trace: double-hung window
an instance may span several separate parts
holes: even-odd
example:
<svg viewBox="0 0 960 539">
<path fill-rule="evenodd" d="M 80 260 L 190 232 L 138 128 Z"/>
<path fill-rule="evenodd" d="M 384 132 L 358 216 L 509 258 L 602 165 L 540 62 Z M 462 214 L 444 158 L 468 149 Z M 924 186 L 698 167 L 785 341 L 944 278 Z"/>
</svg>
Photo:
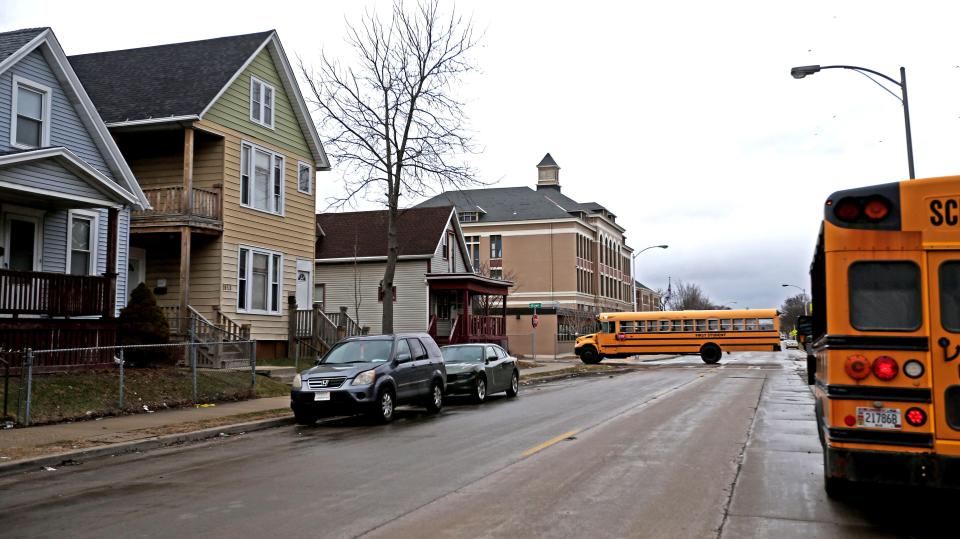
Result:
<svg viewBox="0 0 960 539">
<path fill-rule="evenodd" d="M 312 190 L 313 180 L 312 168 L 307 164 L 302 162 L 298 162 L 298 191 L 308 194 L 311 194 Z"/>
<path fill-rule="evenodd" d="M 11 145 L 18 148 L 37 148 L 49 145 L 51 89 L 15 75 L 12 78 L 12 118 L 10 138 Z"/>
<path fill-rule="evenodd" d="M 69 253 L 67 259 L 67 273 L 74 275 L 92 275 L 96 273 L 97 217 L 96 213 L 74 210 L 69 213 L 68 229 Z"/>
<path fill-rule="evenodd" d="M 284 193 L 284 156 L 245 142 L 241 146 L 241 205 L 276 214 L 283 215 Z"/>
<path fill-rule="evenodd" d="M 281 253 L 250 247 L 240 247 L 238 263 L 238 297 L 237 310 L 243 312 L 265 314 L 280 314 L 280 300 L 282 280 L 283 259 Z"/>
<path fill-rule="evenodd" d="M 502 258 L 502 235 L 490 235 L 490 258 L 495 259 Z"/>
<path fill-rule="evenodd" d="M 250 112 L 250 118 L 253 122 L 272 129 L 274 128 L 274 104 L 275 88 L 255 77 L 251 77 Z"/>
</svg>

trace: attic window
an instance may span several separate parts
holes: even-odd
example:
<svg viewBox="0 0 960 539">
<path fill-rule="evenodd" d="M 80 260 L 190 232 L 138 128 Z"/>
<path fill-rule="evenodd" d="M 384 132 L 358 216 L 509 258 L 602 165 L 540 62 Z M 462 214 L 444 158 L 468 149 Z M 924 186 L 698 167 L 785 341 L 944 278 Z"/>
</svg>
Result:
<svg viewBox="0 0 960 539">
<path fill-rule="evenodd" d="M 459 222 L 477 222 L 479 219 L 479 212 L 473 211 L 469 212 L 463 212 L 459 214 Z"/>
<path fill-rule="evenodd" d="M 13 124 L 11 130 L 11 146 L 24 149 L 42 147 L 49 144 L 51 89 L 15 75 L 12 79 L 12 108 L 14 112 Z"/>
<path fill-rule="evenodd" d="M 275 88 L 255 77 L 251 77 L 251 91 L 250 98 L 251 102 L 250 113 L 250 118 L 253 122 L 272 129 L 274 126 L 274 104 Z"/>
</svg>

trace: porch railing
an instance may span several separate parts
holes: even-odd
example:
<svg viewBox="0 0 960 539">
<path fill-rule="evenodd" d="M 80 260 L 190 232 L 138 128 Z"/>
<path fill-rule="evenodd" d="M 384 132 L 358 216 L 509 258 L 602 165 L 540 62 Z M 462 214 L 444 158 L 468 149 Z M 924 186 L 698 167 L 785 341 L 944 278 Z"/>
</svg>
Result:
<svg viewBox="0 0 960 539">
<path fill-rule="evenodd" d="M 54 317 L 85 316 L 113 316 L 110 310 L 110 292 L 115 283 L 115 278 L 103 276 L 84 276 L 45 272 L 35 272 L 0 269 L 0 314 L 25 315 L 40 315 Z"/>
<path fill-rule="evenodd" d="M 466 342 L 471 339 L 482 339 L 497 340 L 494 338 L 506 336 L 505 325 L 505 318 L 501 316 L 471 315 L 461 316 L 455 318 L 451 326 L 449 341 L 451 343 L 459 343 Z"/>
<path fill-rule="evenodd" d="M 144 194 L 151 205 L 152 209 L 134 213 L 134 218 L 143 217 L 182 215 L 190 214 L 191 216 L 218 220 L 222 220 L 221 207 L 221 187 L 203 188 L 193 187 L 191 200 L 185 204 L 183 196 L 183 186 L 168 186 L 170 187 L 150 188 L 143 189 Z"/>
</svg>

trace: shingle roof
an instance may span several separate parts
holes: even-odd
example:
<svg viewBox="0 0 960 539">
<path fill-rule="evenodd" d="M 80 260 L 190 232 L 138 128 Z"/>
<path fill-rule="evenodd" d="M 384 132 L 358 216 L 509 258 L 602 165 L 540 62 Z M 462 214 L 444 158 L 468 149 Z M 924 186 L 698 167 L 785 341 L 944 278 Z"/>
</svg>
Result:
<svg viewBox="0 0 960 539">
<path fill-rule="evenodd" d="M 421 203 L 416 207 L 426 207 L 454 205 L 459 212 L 484 211 L 478 218 L 482 222 L 514 221 L 568 218 L 577 212 L 594 213 L 605 208 L 595 203 L 582 204 L 564 195 L 557 189 L 541 189 L 535 190 L 528 187 L 508 187 L 445 192 Z"/>
<path fill-rule="evenodd" d="M 30 28 L 0 33 L 0 61 L 2 61 L 19 50 L 47 28 Z"/>
<path fill-rule="evenodd" d="M 200 114 L 252 54 L 273 32 L 273 31 L 149 47 L 72 56 L 68 59 L 106 123 Z"/>
<path fill-rule="evenodd" d="M 316 259 L 365 257 L 385 257 L 387 253 L 387 210 L 373 211 L 317 214 L 316 219 L 317 226 L 325 233 L 317 239 Z M 425 208 L 412 208 L 401 211 L 397 221 L 397 227 L 400 256 L 433 255 L 439 243 L 453 209 L 450 205 Z"/>
</svg>

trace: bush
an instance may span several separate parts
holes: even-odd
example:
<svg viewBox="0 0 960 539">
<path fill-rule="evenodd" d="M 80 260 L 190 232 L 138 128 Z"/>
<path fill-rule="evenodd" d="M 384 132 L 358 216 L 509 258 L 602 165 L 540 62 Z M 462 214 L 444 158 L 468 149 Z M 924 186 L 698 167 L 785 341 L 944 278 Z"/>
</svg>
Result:
<svg viewBox="0 0 960 539">
<path fill-rule="evenodd" d="M 153 294 L 142 282 L 132 293 L 131 298 L 127 306 L 121 310 L 118 321 L 118 344 L 125 345 L 165 344 L 169 342 L 169 325 Z M 126 363 L 132 366 L 143 366 L 174 363 L 175 356 L 171 347 L 125 350 L 124 357 Z"/>
</svg>

